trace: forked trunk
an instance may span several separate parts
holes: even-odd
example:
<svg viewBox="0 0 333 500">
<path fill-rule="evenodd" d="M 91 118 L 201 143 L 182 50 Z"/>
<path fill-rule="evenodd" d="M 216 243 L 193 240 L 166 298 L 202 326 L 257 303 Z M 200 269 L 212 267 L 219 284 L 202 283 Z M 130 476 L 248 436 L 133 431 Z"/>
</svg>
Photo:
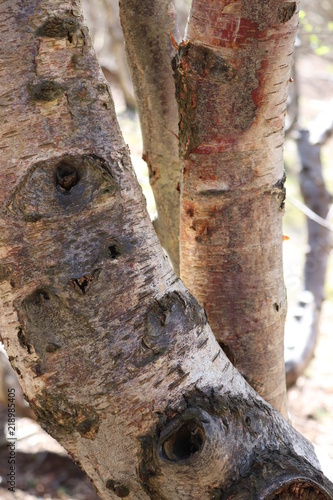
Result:
<svg viewBox="0 0 333 500">
<path fill-rule="evenodd" d="M 180 247 L 181 277 L 207 313 L 212 330 L 228 357 L 261 396 L 286 416 L 286 396 L 283 351 L 283 330 L 286 311 L 286 298 L 282 268 L 282 218 L 284 207 L 283 128 L 291 60 L 297 25 L 297 2 L 248 0 L 233 1 L 193 0 L 185 40 L 180 46 L 175 66 L 180 116 L 180 137 L 182 153 L 185 161 L 181 189 L 181 212 Z"/>
<path fill-rule="evenodd" d="M 2 339 L 29 401 L 43 427 L 61 443 L 92 480 L 102 498 L 197 500 L 256 498 L 332 498 L 333 486 L 324 476 L 312 446 L 250 388 L 220 349 L 208 325 L 203 311 L 171 270 L 153 230 L 117 124 L 111 96 L 96 60 L 78 3 L 72 0 L 30 0 L 25 2 L 9 0 L 1 3 L 2 34 L 1 103 L 1 139 L 2 161 L 0 179 L 2 186 L 0 228 L 2 238 L 0 295 Z"/>
</svg>

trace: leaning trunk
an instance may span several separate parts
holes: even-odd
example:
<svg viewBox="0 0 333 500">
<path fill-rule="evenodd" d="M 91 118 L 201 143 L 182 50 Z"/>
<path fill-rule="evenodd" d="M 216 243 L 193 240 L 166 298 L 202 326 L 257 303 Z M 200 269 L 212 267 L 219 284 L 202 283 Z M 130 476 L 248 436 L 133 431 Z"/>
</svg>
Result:
<svg viewBox="0 0 333 500">
<path fill-rule="evenodd" d="M 206 309 L 211 327 L 225 353 L 251 385 L 273 406 L 286 415 L 286 396 L 283 351 L 283 331 L 286 312 L 286 297 L 282 268 L 282 217 L 284 209 L 283 128 L 293 43 L 297 27 L 296 2 L 274 1 L 267 2 L 243 0 L 238 2 L 194 0 L 188 22 L 186 39 L 180 46 L 175 66 L 180 116 L 180 137 L 182 154 L 185 160 L 181 188 L 181 222 L 180 243 L 181 277 L 202 306 Z"/>
<path fill-rule="evenodd" d="M 150 223 L 140 189 L 129 163 L 128 154 L 117 125 L 111 95 L 96 61 L 78 2 L 59 0 L 49 1 L 29 0 L 24 11 L 20 1 L 1 2 L 0 11 L 6 36 L 1 77 L 2 181 L 0 229 L 2 235 L 0 298 L 2 339 L 29 401 L 43 427 L 61 443 L 92 480 L 102 498 L 205 500 L 231 498 L 273 498 L 277 495 L 309 495 L 303 498 L 332 498 L 333 486 L 324 476 L 312 446 L 251 389 L 221 351 L 208 325 L 203 311 L 171 270 Z"/>
</svg>

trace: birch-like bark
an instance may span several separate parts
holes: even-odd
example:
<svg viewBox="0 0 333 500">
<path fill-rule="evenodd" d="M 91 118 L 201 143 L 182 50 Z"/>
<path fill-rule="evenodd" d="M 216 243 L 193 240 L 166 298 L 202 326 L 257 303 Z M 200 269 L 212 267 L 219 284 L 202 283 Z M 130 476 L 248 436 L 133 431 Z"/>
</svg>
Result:
<svg viewBox="0 0 333 500">
<path fill-rule="evenodd" d="M 193 0 L 185 42 L 181 44 L 175 66 L 180 116 L 180 137 L 182 153 L 185 160 L 181 190 L 181 220 L 180 239 L 181 277 L 202 306 L 206 309 L 212 330 L 228 356 L 251 385 L 273 406 L 286 415 L 286 396 L 283 354 L 283 331 L 286 312 L 286 297 L 282 268 L 282 219 L 285 197 L 283 160 L 282 156 L 284 137 L 283 127 L 293 45 L 297 27 L 297 2 L 246 0 Z"/>
<path fill-rule="evenodd" d="M 28 399 L 43 427 L 65 447 L 94 483 L 102 499 L 207 500 L 233 498 L 287 498 L 301 495 L 305 498 L 332 498 L 333 486 L 324 475 L 312 446 L 249 387 L 220 349 L 208 325 L 203 311 L 172 271 L 153 230 L 117 124 L 111 96 L 95 57 L 78 2 L 71 0 L 28 0 L 23 9 L 21 1 L 5 0 L 0 5 L 2 60 L 0 73 L 1 95 L 1 143 L 2 161 L 0 174 L 1 190 L 0 304 L 1 336 Z"/>
<path fill-rule="evenodd" d="M 125 47 L 138 107 L 143 141 L 143 158 L 148 165 L 150 181 L 156 203 L 158 217 L 154 222 L 154 226 L 162 245 L 167 252 L 173 265 L 175 271 L 179 276 L 179 187 L 181 166 L 178 151 L 178 116 L 177 103 L 175 97 L 175 86 L 172 73 L 171 62 L 175 52 L 170 35 L 177 37 L 176 13 L 174 0 L 120 0 L 120 15 L 125 41 Z"/>
</svg>

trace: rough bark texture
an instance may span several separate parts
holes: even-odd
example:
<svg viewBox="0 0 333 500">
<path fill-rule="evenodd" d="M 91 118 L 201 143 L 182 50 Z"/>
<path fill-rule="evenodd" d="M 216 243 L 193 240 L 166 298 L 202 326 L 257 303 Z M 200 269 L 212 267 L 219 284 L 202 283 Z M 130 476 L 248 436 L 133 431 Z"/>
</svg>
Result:
<svg viewBox="0 0 333 500">
<path fill-rule="evenodd" d="M 2 64 L 0 73 L 1 95 L 1 143 L 2 159 L 0 179 L 2 187 L 0 221 L 1 247 L 0 317 L 2 339 L 29 401 L 43 427 L 62 443 L 95 484 L 102 498 L 197 500 L 237 498 L 282 498 L 281 489 L 293 497 L 332 498 L 333 486 L 324 476 L 312 446 L 249 387 L 220 349 L 208 325 L 203 311 L 172 271 L 152 228 L 116 122 L 112 99 L 95 57 L 77 1 L 66 0 L 32 0 L 24 2 L 9 0 L 1 3 Z"/>
<path fill-rule="evenodd" d="M 178 152 L 178 113 L 175 95 L 175 87 L 172 74 L 171 61 L 175 51 L 171 42 L 170 33 L 176 37 L 177 30 L 174 0 L 120 0 L 120 7 L 121 24 L 123 28 L 127 58 L 131 73 L 136 97 L 141 126 L 143 141 L 143 158 L 148 165 L 150 181 L 154 193 L 158 215 L 154 226 L 162 245 L 167 252 L 173 265 L 175 271 L 179 276 L 179 187 L 181 167 Z"/>
<path fill-rule="evenodd" d="M 174 64 L 180 113 L 180 137 L 182 154 L 185 160 L 181 191 L 181 222 L 180 239 L 181 277 L 202 306 L 206 309 L 212 330 L 229 358 L 253 387 L 270 403 L 286 416 L 285 380 L 283 357 L 283 328 L 286 312 L 286 298 L 282 269 L 282 217 L 284 209 L 283 127 L 293 44 L 297 26 L 297 2 L 271 1 L 265 2 L 259 1 L 193 0 L 185 41 L 181 45 Z"/>
</svg>

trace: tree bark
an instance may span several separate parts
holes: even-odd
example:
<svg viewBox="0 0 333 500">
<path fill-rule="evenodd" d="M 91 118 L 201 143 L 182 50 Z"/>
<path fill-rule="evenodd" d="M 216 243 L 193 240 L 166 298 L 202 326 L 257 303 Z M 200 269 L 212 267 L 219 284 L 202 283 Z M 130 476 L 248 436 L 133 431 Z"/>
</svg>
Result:
<svg viewBox="0 0 333 500">
<path fill-rule="evenodd" d="M 157 207 L 158 217 L 154 222 L 154 226 L 162 245 L 170 257 L 175 272 L 179 275 L 179 187 L 181 166 L 178 150 L 178 114 L 174 82 L 172 73 L 171 62 L 175 52 L 171 42 L 170 33 L 177 38 L 176 10 L 173 0 L 120 0 L 120 12 L 121 22 L 124 34 L 126 52 L 136 97 L 143 139 L 143 158 L 148 165 L 150 181 Z"/>
<path fill-rule="evenodd" d="M 43 427 L 61 443 L 92 480 L 102 499 L 172 499 L 176 500 L 246 498 L 332 498 L 333 486 L 324 475 L 312 446 L 250 388 L 220 349 L 208 325 L 203 311 L 172 271 L 153 230 L 116 121 L 112 99 L 95 57 L 78 2 L 70 0 L 28 0 L 23 9 L 21 1 L 5 0 L 0 6 L 2 23 L 1 112 L 1 144 L 2 156 L 0 204 L 1 257 L 0 310 L 2 339 L 28 399 Z"/>
<path fill-rule="evenodd" d="M 286 313 L 286 297 L 282 268 L 282 219 L 285 198 L 283 161 L 284 121 L 292 52 L 297 26 L 297 2 L 269 1 L 264 4 L 260 1 L 193 0 L 185 41 L 181 44 L 175 65 L 180 118 L 180 139 L 184 165 L 181 190 L 181 218 L 180 241 L 181 279 L 206 310 L 211 327 L 224 351 L 246 379 L 270 404 L 286 415 L 286 396 L 283 354 L 283 330 Z"/>
</svg>

